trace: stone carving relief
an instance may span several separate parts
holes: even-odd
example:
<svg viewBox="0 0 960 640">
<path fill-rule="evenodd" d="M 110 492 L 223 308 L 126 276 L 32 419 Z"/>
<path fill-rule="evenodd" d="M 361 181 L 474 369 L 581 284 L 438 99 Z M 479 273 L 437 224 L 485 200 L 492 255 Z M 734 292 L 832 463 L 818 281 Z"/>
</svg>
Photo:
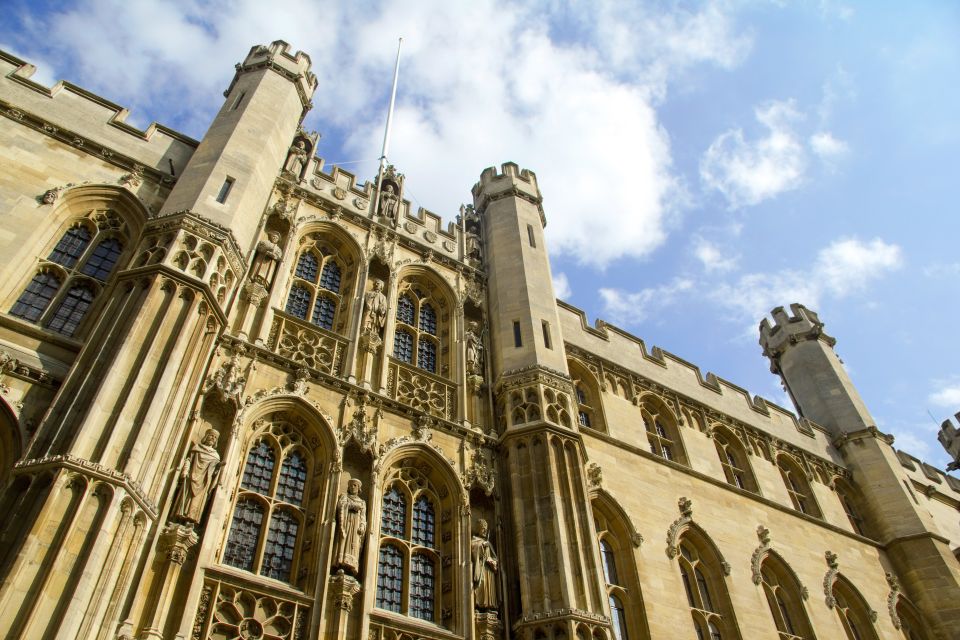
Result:
<svg viewBox="0 0 960 640">
<path fill-rule="evenodd" d="M 478 322 L 472 320 L 465 331 L 466 361 L 468 371 L 468 375 L 483 377 L 484 371 L 484 359 L 483 332 Z"/>
<path fill-rule="evenodd" d="M 380 346 L 382 333 L 388 310 L 387 298 L 383 292 L 384 284 L 382 280 L 374 279 L 372 283 L 372 289 L 364 295 L 364 303 L 361 326 L 361 334 L 368 344 L 376 347 Z"/>
<path fill-rule="evenodd" d="M 825 601 L 828 608 L 832 609 L 836 606 L 836 601 L 833 592 L 833 584 L 839 571 L 838 556 L 827 549 L 825 553 L 825 559 L 828 566 L 828 570 L 823 581 L 823 589 L 825 597 Z"/>
<path fill-rule="evenodd" d="M 590 463 L 587 467 L 587 478 L 588 486 L 592 489 L 600 488 L 602 486 L 603 478 L 602 468 L 597 463 Z"/>
<path fill-rule="evenodd" d="M 338 573 L 330 578 L 330 584 L 333 594 L 333 599 L 337 608 L 345 612 L 352 612 L 355 595 L 361 591 L 361 584 L 353 577 L 342 573 Z"/>
<path fill-rule="evenodd" d="M 246 385 L 246 377 L 241 370 L 240 357 L 244 354 L 245 350 L 241 347 L 234 351 L 230 359 L 224 362 L 221 366 L 208 380 L 203 390 L 204 395 L 212 393 L 221 401 L 236 410 L 242 404 L 240 399 Z"/>
<path fill-rule="evenodd" d="M 366 504 L 360 494 L 361 486 L 361 480 L 354 478 L 348 481 L 347 492 L 340 495 L 337 505 L 336 518 L 336 535 L 333 560 L 333 567 L 337 572 L 357 576 L 359 572 L 359 562 L 367 524 L 366 513 Z"/>
<path fill-rule="evenodd" d="M 379 401 L 370 402 L 370 398 L 366 392 L 360 391 L 356 398 L 356 406 L 352 418 L 341 426 L 337 434 L 340 447 L 344 447 L 351 441 L 355 442 L 361 451 L 368 452 L 376 457 L 377 451 L 378 423 L 383 414 Z M 368 405 L 372 405 L 374 409 L 372 417 L 368 415 Z"/>
<path fill-rule="evenodd" d="M 279 355 L 309 368 L 321 371 L 328 374 L 338 375 L 341 360 L 343 344 L 331 336 L 326 335 L 290 320 L 276 318 L 271 333 L 271 343 L 276 342 L 276 350 Z"/>
<path fill-rule="evenodd" d="M 489 528 L 486 520 L 480 518 L 477 523 L 477 530 L 471 541 L 471 557 L 472 579 L 475 611 L 497 611 L 499 602 L 497 585 L 498 559 L 492 545 L 488 539 Z"/>
<path fill-rule="evenodd" d="M 893 624 L 896 629 L 901 629 L 902 623 L 897 610 L 897 604 L 900 596 L 901 590 L 900 584 L 898 578 L 888 571 L 885 575 L 890 591 L 887 598 L 887 605 L 889 614 Z"/>
<path fill-rule="evenodd" d="M 386 184 L 382 189 L 379 199 L 378 213 L 382 217 L 392 220 L 396 219 L 399 199 L 392 184 Z"/>
<path fill-rule="evenodd" d="M 672 523 L 668 530 L 667 537 L 667 547 L 666 552 L 669 558 L 674 558 L 680 553 L 679 546 L 679 536 L 686 529 L 694 527 L 702 532 L 702 528 L 693 521 L 692 514 L 693 505 L 691 500 L 685 497 L 681 497 L 678 501 L 678 508 L 681 514 L 679 518 Z M 731 571 L 731 567 L 717 548 L 713 548 L 718 557 L 724 575 L 730 575 Z"/>
<path fill-rule="evenodd" d="M 284 172 L 288 174 L 298 182 L 302 180 L 309 158 L 308 145 L 306 139 L 298 136 L 289 149 L 284 165 Z"/>
<path fill-rule="evenodd" d="M 456 412 L 455 386 L 420 372 L 420 370 L 404 366 L 392 365 L 388 382 L 388 388 L 396 400 L 417 410 L 442 419 L 451 420 L 455 418 Z"/>
<path fill-rule="evenodd" d="M 235 638 L 245 640 L 294 640 L 301 637 L 303 624 L 306 612 L 294 602 L 236 587 L 221 584 L 214 603 L 207 637 L 211 640 L 222 638 Z"/>
<path fill-rule="evenodd" d="M 220 433 L 214 429 L 206 429 L 200 443 L 193 443 L 181 464 L 178 473 L 178 489 L 171 512 L 172 519 L 193 525 L 200 522 L 207 502 L 219 479 L 222 464 L 217 448 Z"/>
<path fill-rule="evenodd" d="M 492 462 L 484 450 L 480 438 L 475 436 L 463 442 L 466 449 L 468 442 L 472 443 L 470 450 L 469 462 L 462 479 L 463 485 L 468 489 L 475 486 L 481 489 L 488 496 L 492 496 L 495 486 L 495 473 Z"/>
<path fill-rule="evenodd" d="M 753 553 L 751 559 L 752 580 L 755 585 L 759 585 L 763 581 L 761 570 L 761 562 L 765 554 L 770 548 L 770 534 L 769 529 L 760 524 L 757 529 L 757 534 L 760 541 L 760 545 Z"/>
</svg>

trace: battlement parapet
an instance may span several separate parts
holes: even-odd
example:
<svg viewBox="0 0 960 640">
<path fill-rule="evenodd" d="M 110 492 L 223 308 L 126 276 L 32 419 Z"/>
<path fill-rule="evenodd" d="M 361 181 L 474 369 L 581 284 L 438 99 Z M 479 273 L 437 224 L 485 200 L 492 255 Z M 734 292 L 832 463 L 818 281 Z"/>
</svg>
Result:
<svg viewBox="0 0 960 640">
<path fill-rule="evenodd" d="M 67 81 L 62 80 L 49 87 L 32 80 L 36 67 L 4 51 L 0 51 L 0 113 L 13 120 L 40 130 L 51 137 L 68 140 L 71 145 L 117 163 L 118 155 L 174 179 L 186 165 L 199 143 L 190 137 L 153 121 L 143 130 L 126 123 L 129 110 Z"/>
<path fill-rule="evenodd" d="M 960 469 L 960 429 L 954 426 L 953 421 L 948 418 L 941 425 L 938 435 L 938 440 L 944 448 L 954 460 L 946 466 L 948 471 Z M 955 416 L 958 422 L 960 422 L 960 412 L 956 412 Z"/>
<path fill-rule="evenodd" d="M 310 104 L 310 100 L 317 86 L 317 77 L 311 70 L 312 61 L 307 53 L 298 50 L 295 54 L 290 54 L 290 45 L 283 40 L 276 40 L 268 46 L 262 45 L 253 46 L 248 53 L 243 62 L 236 65 L 237 74 L 263 68 L 269 68 L 277 72 L 295 84 L 302 103 L 306 109 Z M 234 79 L 223 95 L 228 96 L 237 78 L 236 74 Z"/>
<path fill-rule="evenodd" d="M 764 355 L 771 359 L 772 368 L 775 372 L 776 361 L 789 346 L 808 340 L 821 340 L 833 348 L 837 340 L 823 332 L 824 323 L 820 321 L 817 313 L 798 303 L 794 303 L 790 305 L 792 315 L 788 314 L 781 305 L 770 311 L 774 321 L 772 325 L 767 317 L 762 319 L 759 326 L 760 337 L 759 342 L 764 351 Z"/>
<path fill-rule="evenodd" d="M 489 167 L 481 173 L 480 181 L 473 186 L 472 191 L 475 209 L 482 214 L 489 203 L 507 197 L 518 197 L 528 201 L 537 206 L 539 210 L 542 224 L 546 227 L 546 221 L 542 207 L 542 195 L 539 189 L 535 173 L 527 169 L 521 169 L 516 163 L 506 162 L 501 165 L 501 172 L 498 173 L 495 167 Z"/>
</svg>

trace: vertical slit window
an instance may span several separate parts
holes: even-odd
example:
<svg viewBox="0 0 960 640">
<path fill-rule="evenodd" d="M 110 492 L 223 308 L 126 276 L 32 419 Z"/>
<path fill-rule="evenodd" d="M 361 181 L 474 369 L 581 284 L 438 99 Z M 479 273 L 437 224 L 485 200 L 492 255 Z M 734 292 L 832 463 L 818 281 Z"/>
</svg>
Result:
<svg viewBox="0 0 960 640">
<path fill-rule="evenodd" d="M 316 282 L 318 270 L 318 262 L 316 256 L 309 252 L 304 252 L 299 259 L 295 271 L 295 276 L 311 282 Z"/>
<path fill-rule="evenodd" d="M 533 226 L 528 224 L 527 226 L 528 240 L 530 247 L 536 248 L 536 244 Z"/>
<path fill-rule="evenodd" d="M 90 231 L 85 226 L 76 226 L 67 231 L 51 253 L 48 259 L 65 267 L 70 268 L 74 266 L 79 260 L 91 239 Z"/>
<path fill-rule="evenodd" d="M 111 272 L 122 252 L 122 245 L 116 238 L 108 238 L 98 244 L 93 253 L 84 265 L 82 272 L 83 273 L 104 282 Z"/>
<path fill-rule="evenodd" d="M 320 280 L 320 286 L 334 293 L 339 293 L 341 284 L 341 273 L 337 264 L 333 260 L 328 260 L 323 268 Z"/>
<path fill-rule="evenodd" d="M 88 286 L 80 285 L 71 288 L 60 303 L 48 325 L 49 329 L 67 336 L 73 336 L 75 332 L 94 299 L 94 293 Z"/>
<path fill-rule="evenodd" d="M 59 289 L 61 282 L 56 276 L 50 273 L 37 273 L 12 308 L 10 314 L 34 322 L 39 319 Z"/>
<path fill-rule="evenodd" d="M 249 453 L 244 469 L 241 487 L 265 495 L 269 495 L 275 463 L 275 457 L 273 449 L 265 441 L 260 441 Z"/>
<path fill-rule="evenodd" d="M 307 475 L 307 466 L 304 457 L 298 452 L 294 451 L 285 458 L 280 470 L 277 492 L 278 499 L 298 506 L 302 505 Z"/>
<path fill-rule="evenodd" d="M 433 621 L 434 615 L 435 571 L 433 561 L 424 554 L 414 554 L 412 560 L 410 594 L 410 616 L 424 620 Z"/>
<path fill-rule="evenodd" d="M 393 536 L 399 538 L 405 538 L 406 502 L 403 496 L 396 487 L 392 487 L 384 496 L 383 501 L 382 508 L 381 531 L 383 535 Z"/>
<path fill-rule="evenodd" d="M 306 320 L 307 314 L 310 304 L 311 293 L 306 287 L 299 285 L 293 285 L 288 296 L 285 312 L 302 320 Z"/>
<path fill-rule="evenodd" d="M 299 525 L 297 518 L 287 511 L 280 510 L 275 512 L 270 522 L 261 570 L 261 574 L 271 578 L 283 581 L 289 581 L 293 562 Z"/>
<path fill-rule="evenodd" d="M 401 609 L 401 602 L 403 586 L 404 565 L 402 553 L 392 545 L 385 545 L 380 548 L 378 567 L 376 598 L 376 606 L 385 610 L 399 613 Z"/>
<path fill-rule="evenodd" d="M 231 110 L 237 110 L 241 105 L 245 97 L 246 92 L 241 92 L 236 99 L 232 105 Z"/>
<path fill-rule="evenodd" d="M 518 321 L 513 321 L 513 330 L 515 346 L 516 348 L 522 347 L 522 338 L 520 324 Z"/>
<path fill-rule="evenodd" d="M 394 342 L 394 357 L 399 360 L 411 364 L 413 360 L 413 336 L 408 332 L 402 329 L 398 329 L 395 333 Z"/>
<path fill-rule="evenodd" d="M 432 504 L 426 496 L 421 496 L 415 503 L 413 515 L 412 540 L 414 543 L 434 549 L 435 539 L 435 524 L 434 509 Z"/>
<path fill-rule="evenodd" d="M 226 202 L 231 190 L 235 180 L 231 177 L 227 177 L 224 181 L 216 198 L 217 202 L 222 204 Z"/>
<path fill-rule="evenodd" d="M 543 337 L 545 348 L 552 350 L 552 345 L 550 331 L 549 323 L 546 321 L 542 321 L 542 327 Z"/>
<path fill-rule="evenodd" d="M 248 571 L 252 571 L 259 539 L 264 512 L 263 507 L 259 502 L 249 498 L 239 500 L 234 510 L 229 538 L 226 544 L 224 555 L 224 563 Z"/>
</svg>

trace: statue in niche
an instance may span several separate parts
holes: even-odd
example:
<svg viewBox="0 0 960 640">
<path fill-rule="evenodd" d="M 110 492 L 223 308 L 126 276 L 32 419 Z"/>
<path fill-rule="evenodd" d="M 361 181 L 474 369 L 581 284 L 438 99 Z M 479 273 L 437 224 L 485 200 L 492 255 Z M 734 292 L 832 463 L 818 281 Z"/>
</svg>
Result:
<svg viewBox="0 0 960 640">
<path fill-rule="evenodd" d="M 497 610 L 497 582 L 498 560 L 491 544 L 487 539 L 489 528 L 485 519 L 479 519 L 477 527 L 477 534 L 473 536 L 471 543 L 471 559 L 475 608 L 479 611 L 486 611 Z"/>
<path fill-rule="evenodd" d="M 383 291 L 384 282 L 376 278 L 373 282 L 373 289 L 365 294 L 364 299 L 364 308 L 362 320 L 362 329 L 364 334 L 373 335 L 379 335 L 385 323 L 387 311 L 387 301 Z"/>
<path fill-rule="evenodd" d="M 483 354 L 484 348 L 482 342 L 482 338 L 478 323 L 475 321 L 471 321 L 468 326 L 465 335 L 467 368 L 470 373 L 477 375 L 482 375 L 483 369 Z"/>
<path fill-rule="evenodd" d="M 284 166 L 284 170 L 294 175 L 298 180 L 301 179 L 308 160 L 308 155 L 305 141 L 301 138 L 297 138 L 289 150 Z"/>
<path fill-rule="evenodd" d="M 208 499 L 219 478 L 221 466 L 220 456 L 216 448 L 220 433 L 212 428 L 205 431 L 200 443 L 193 443 L 179 468 L 179 487 L 172 510 L 174 519 L 188 523 L 199 523 Z"/>
<path fill-rule="evenodd" d="M 379 211 L 381 216 L 392 219 L 396 218 L 396 211 L 398 203 L 398 198 L 394 191 L 393 185 L 388 184 L 384 186 L 380 196 Z"/>
<path fill-rule="evenodd" d="M 276 266 L 282 258 L 282 251 L 278 244 L 280 240 L 280 234 L 275 231 L 270 231 L 267 235 L 267 239 L 259 242 L 256 249 L 256 253 L 252 273 L 252 278 L 257 281 L 265 285 L 270 283 L 276 270 Z"/>
<path fill-rule="evenodd" d="M 348 481 L 346 493 L 340 495 L 337 506 L 337 526 L 333 562 L 333 567 L 340 572 L 345 572 L 356 577 L 358 573 L 359 562 L 366 525 L 366 504 L 360 495 L 361 481 L 355 478 Z"/>
<path fill-rule="evenodd" d="M 466 253 L 468 258 L 476 260 L 482 260 L 482 249 L 479 235 L 472 231 L 467 231 L 466 238 Z"/>
</svg>

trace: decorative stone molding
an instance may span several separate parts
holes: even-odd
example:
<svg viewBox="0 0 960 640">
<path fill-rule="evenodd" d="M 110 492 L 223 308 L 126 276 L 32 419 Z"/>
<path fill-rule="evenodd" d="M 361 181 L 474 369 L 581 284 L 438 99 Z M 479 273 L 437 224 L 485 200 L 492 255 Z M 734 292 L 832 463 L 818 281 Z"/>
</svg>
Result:
<svg viewBox="0 0 960 640">
<path fill-rule="evenodd" d="M 672 523 L 667 532 L 667 545 L 666 552 L 669 558 L 673 559 L 679 555 L 679 538 L 681 533 L 688 528 L 696 528 L 703 536 L 709 540 L 705 532 L 692 518 L 693 509 L 692 500 L 682 496 L 678 501 L 678 508 L 681 514 L 679 518 Z M 731 573 L 731 566 L 725 559 L 721 552 L 715 545 L 711 546 L 719 561 L 724 575 L 728 577 Z"/>
<path fill-rule="evenodd" d="M 887 597 L 887 605 L 889 614 L 894 627 L 899 630 L 903 626 L 897 611 L 897 605 L 901 592 L 901 587 L 898 578 L 893 574 L 888 572 L 885 575 L 890 591 Z"/>
<path fill-rule="evenodd" d="M 212 393 L 222 402 L 228 405 L 234 410 L 238 409 L 241 403 L 241 397 L 246 385 L 247 377 L 241 372 L 240 357 L 245 354 L 245 349 L 241 344 L 233 352 L 229 360 L 224 361 L 220 368 L 209 377 L 202 391 L 204 395 Z"/>
<path fill-rule="evenodd" d="M 165 527 L 160 536 L 160 544 L 168 559 L 173 563 L 179 565 L 183 565 L 191 548 L 196 545 L 199 540 L 198 536 L 192 526 L 180 524 L 170 523 Z"/>
<path fill-rule="evenodd" d="M 193 625 L 191 640 L 201 640 L 201 636 L 203 628 L 203 624 L 206 619 L 210 604 L 212 589 L 211 584 L 205 584 L 201 593 L 199 602 Z"/>
<path fill-rule="evenodd" d="M 44 369 L 32 366 L 16 358 L 9 352 L 0 348 L 0 376 L 8 375 L 35 384 L 41 385 L 52 388 L 59 386 L 60 381 L 53 379 L 50 372 Z M 4 385 L 0 384 L 0 389 L 3 389 Z"/>
<path fill-rule="evenodd" d="M 825 598 L 825 602 L 828 608 L 833 609 L 836 604 L 836 600 L 833 594 L 833 584 L 839 572 L 839 564 L 837 555 L 828 550 L 825 553 L 825 559 L 828 566 L 828 570 L 824 577 L 823 584 L 823 590 Z"/>
<path fill-rule="evenodd" d="M 503 626 L 497 611 L 491 610 L 492 611 L 475 612 L 475 622 L 476 638 L 479 640 L 498 640 L 501 636 Z"/>
<path fill-rule="evenodd" d="M 462 483 L 468 490 L 475 486 L 481 489 L 488 496 L 492 496 L 495 486 L 495 474 L 492 461 L 484 454 L 479 437 L 465 439 L 464 444 L 466 448 L 468 443 L 472 443 L 469 465 L 462 477 Z"/>
<path fill-rule="evenodd" d="M 602 486 L 603 480 L 603 475 L 602 468 L 596 463 L 590 463 L 587 467 L 587 479 L 588 487 L 592 489 L 599 488 Z"/>
<path fill-rule="evenodd" d="M 370 403 L 374 409 L 372 419 L 368 414 L 368 404 L 370 397 L 366 391 L 360 391 L 354 396 L 345 396 L 344 403 L 349 404 L 351 397 L 355 397 L 356 407 L 350 421 L 343 423 L 338 431 L 337 436 L 341 449 L 352 441 L 356 443 L 360 450 L 377 458 L 378 452 L 377 442 L 378 436 L 378 425 L 382 415 L 382 408 L 380 403 L 375 400 Z"/>
<path fill-rule="evenodd" d="M 330 585 L 332 592 L 335 605 L 338 609 L 349 613 L 353 608 L 355 596 L 361 591 L 361 585 L 354 577 L 340 572 L 330 578 Z"/>
<path fill-rule="evenodd" d="M 765 526 L 759 525 L 757 529 L 757 534 L 760 541 L 760 545 L 753 553 L 751 559 L 752 579 L 754 584 L 758 585 L 762 583 L 761 563 L 764 556 L 770 548 L 770 532 Z"/>
</svg>

